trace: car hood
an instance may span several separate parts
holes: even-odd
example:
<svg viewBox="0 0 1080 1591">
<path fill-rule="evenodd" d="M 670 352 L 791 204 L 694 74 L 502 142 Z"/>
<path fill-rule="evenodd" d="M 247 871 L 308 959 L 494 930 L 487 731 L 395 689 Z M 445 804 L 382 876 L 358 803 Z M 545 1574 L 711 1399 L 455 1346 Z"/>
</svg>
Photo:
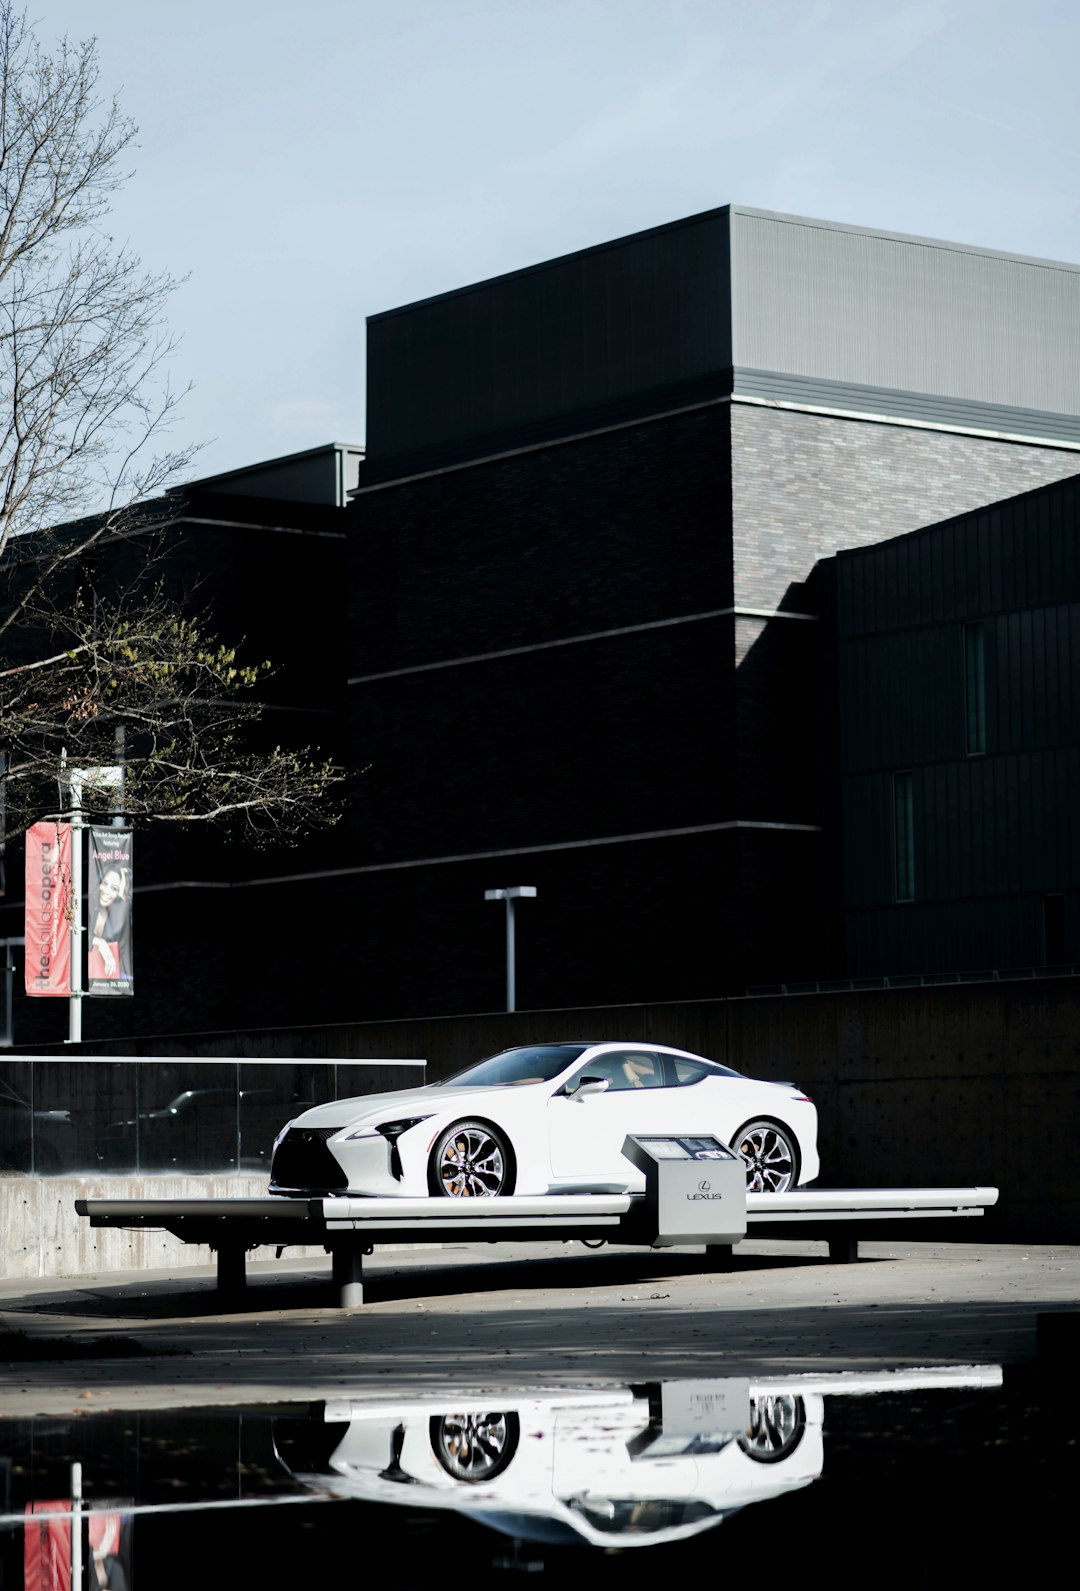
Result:
<svg viewBox="0 0 1080 1591">
<path fill-rule="evenodd" d="M 402 1090 L 338 1100 L 314 1107 L 294 1118 L 292 1125 L 299 1128 L 342 1127 L 370 1123 L 374 1125 L 412 1116 L 428 1116 L 451 1111 L 459 1115 L 478 1109 L 493 1096 L 506 1096 L 506 1085 L 471 1088 L 447 1087 L 432 1085 L 412 1090 Z"/>
</svg>

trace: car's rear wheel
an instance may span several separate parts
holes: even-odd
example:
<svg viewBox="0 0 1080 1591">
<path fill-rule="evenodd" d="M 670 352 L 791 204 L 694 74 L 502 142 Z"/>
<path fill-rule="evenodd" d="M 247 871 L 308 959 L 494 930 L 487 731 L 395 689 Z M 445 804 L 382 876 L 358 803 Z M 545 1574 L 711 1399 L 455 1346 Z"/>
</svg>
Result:
<svg viewBox="0 0 1080 1591">
<path fill-rule="evenodd" d="M 750 1418 L 745 1432 L 737 1438 L 739 1446 L 754 1461 L 762 1463 L 775 1463 L 789 1456 L 799 1446 L 805 1431 L 805 1410 L 803 1399 L 794 1394 L 754 1394 L 750 1400 Z"/>
<path fill-rule="evenodd" d="M 463 1121 L 453 1125 L 441 1135 L 434 1146 L 429 1164 L 429 1188 L 433 1195 L 451 1197 L 495 1197 L 512 1193 L 514 1180 L 513 1161 L 509 1146 L 497 1129 L 487 1123 L 476 1121 Z"/>
<path fill-rule="evenodd" d="M 736 1135 L 730 1146 L 743 1158 L 747 1168 L 747 1192 L 783 1193 L 796 1186 L 798 1171 L 798 1154 L 792 1135 L 774 1121 L 763 1119 L 749 1122 Z"/>
</svg>

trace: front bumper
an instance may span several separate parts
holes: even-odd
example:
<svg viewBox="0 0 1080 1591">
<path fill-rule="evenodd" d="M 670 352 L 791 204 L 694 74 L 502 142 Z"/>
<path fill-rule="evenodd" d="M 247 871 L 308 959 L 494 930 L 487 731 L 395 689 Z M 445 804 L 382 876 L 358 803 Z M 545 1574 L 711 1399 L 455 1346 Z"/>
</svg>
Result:
<svg viewBox="0 0 1080 1591">
<path fill-rule="evenodd" d="M 350 1139 L 345 1136 L 347 1129 L 291 1127 L 278 1146 L 273 1158 L 269 1190 L 271 1194 L 302 1195 L 353 1193 L 360 1195 L 400 1196 L 408 1191 L 401 1181 L 392 1177 L 390 1169 L 390 1144 L 381 1136 Z"/>
</svg>

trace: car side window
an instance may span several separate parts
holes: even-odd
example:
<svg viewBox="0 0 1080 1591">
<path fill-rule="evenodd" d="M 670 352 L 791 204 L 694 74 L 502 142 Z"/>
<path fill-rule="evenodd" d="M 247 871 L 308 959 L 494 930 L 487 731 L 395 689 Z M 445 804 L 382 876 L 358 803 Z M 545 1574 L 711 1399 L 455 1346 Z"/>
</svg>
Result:
<svg viewBox="0 0 1080 1591">
<path fill-rule="evenodd" d="M 651 1052 L 643 1051 L 628 1051 L 624 1052 L 610 1052 L 587 1061 L 581 1068 L 577 1076 L 608 1078 L 610 1085 L 609 1092 L 628 1090 L 632 1088 L 648 1088 L 664 1086 L 664 1077 L 659 1057 Z"/>
<path fill-rule="evenodd" d="M 678 1057 L 668 1057 L 669 1062 L 672 1066 L 675 1074 L 675 1086 L 687 1086 L 698 1082 L 710 1075 L 716 1075 L 715 1070 L 698 1062 Z"/>
</svg>

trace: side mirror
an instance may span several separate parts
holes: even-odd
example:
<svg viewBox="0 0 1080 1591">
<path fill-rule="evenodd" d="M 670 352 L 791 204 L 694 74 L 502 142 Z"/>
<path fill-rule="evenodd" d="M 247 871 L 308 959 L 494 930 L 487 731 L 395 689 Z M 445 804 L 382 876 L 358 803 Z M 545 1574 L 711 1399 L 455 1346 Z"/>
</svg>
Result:
<svg viewBox="0 0 1080 1591">
<path fill-rule="evenodd" d="M 609 1090 L 611 1079 L 587 1075 L 579 1079 L 572 1091 L 570 1097 L 579 1099 L 593 1095 L 598 1095 Z"/>
</svg>

